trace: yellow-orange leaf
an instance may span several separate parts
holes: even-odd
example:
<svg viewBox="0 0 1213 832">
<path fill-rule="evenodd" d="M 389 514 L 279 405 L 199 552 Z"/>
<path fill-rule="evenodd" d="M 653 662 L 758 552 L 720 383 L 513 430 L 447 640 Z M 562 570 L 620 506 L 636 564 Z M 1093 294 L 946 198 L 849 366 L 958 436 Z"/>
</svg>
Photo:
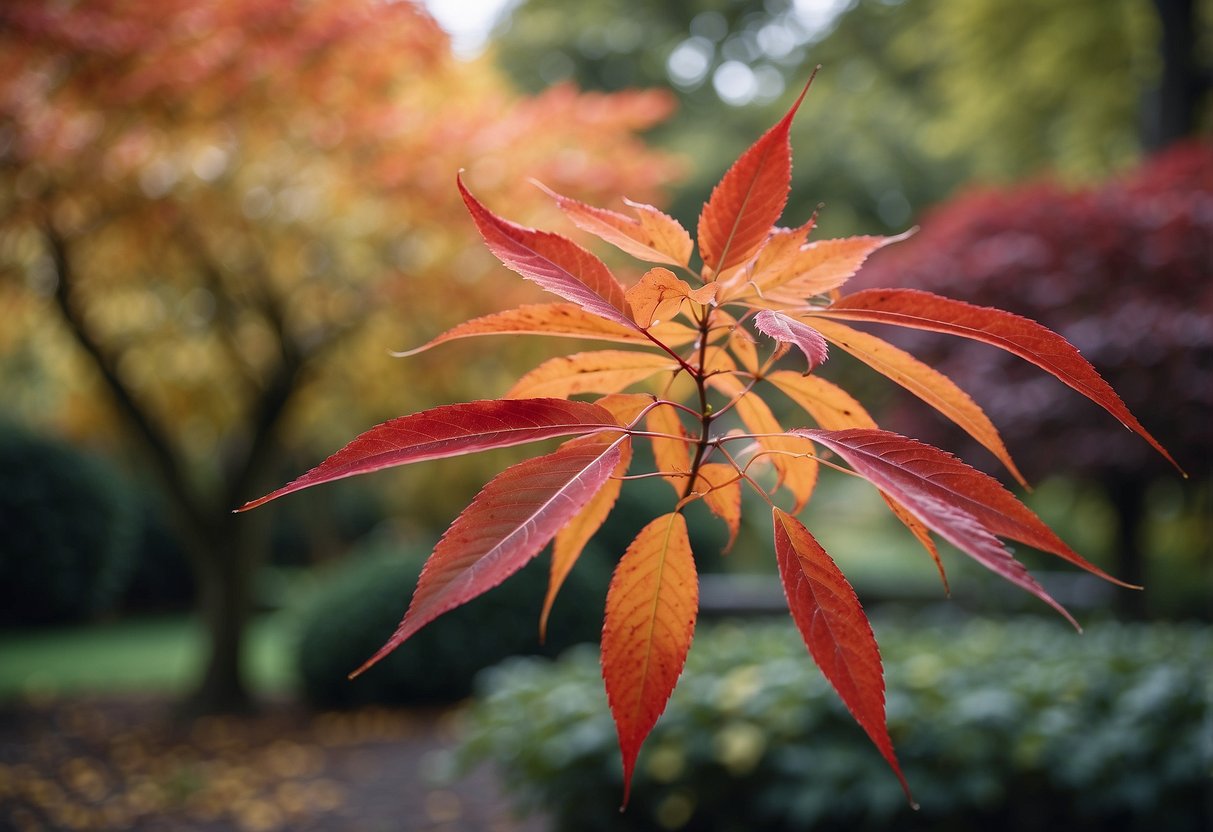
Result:
<svg viewBox="0 0 1213 832">
<path fill-rule="evenodd" d="M 729 539 L 725 547 L 726 552 L 731 550 L 739 532 L 741 517 L 741 480 L 736 470 L 731 464 L 715 463 L 701 465 L 696 481 L 694 491 L 702 495 L 705 504 L 712 513 L 724 521 L 729 531 Z"/>
<path fill-rule="evenodd" d="M 642 260 L 685 267 L 689 261 L 693 244 L 688 232 L 673 218 L 650 205 L 624 200 L 636 214 L 635 218 L 617 212 L 594 207 L 543 188 L 554 198 L 561 209 L 578 227 L 614 245 L 623 251 Z"/>
<path fill-rule="evenodd" d="M 679 495 L 685 490 L 691 465 L 689 446 L 690 440 L 676 408 L 668 404 L 664 404 L 651 409 L 646 416 L 646 426 L 648 431 L 673 435 L 682 439 L 672 439 L 654 436 L 650 440 L 657 470 L 673 475 L 664 477 L 672 486 Z"/>
<path fill-rule="evenodd" d="M 886 341 L 834 321 L 814 316 L 810 323 L 827 339 L 916 395 L 957 424 L 998 458 L 1021 485 L 1027 483 L 1011 458 L 996 428 L 978 405 L 948 377 Z"/>
<path fill-rule="evenodd" d="M 759 370 L 757 350 L 755 340 L 751 334 L 745 328 L 738 326 L 729 334 L 728 349 L 746 371 L 753 374 L 757 374 Z"/>
<path fill-rule="evenodd" d="M 601 317 L 569 302 L 529 305 L 472 319 L 455 326 L 423 345 L 414 349 L 393 354 L 398 357 L 407 357 L 423 352 L 448 341 L 480 336 L 511 334 L 530 334 L 598 340 L 653 346 L 652 342 L 636 329 Z M 697 336 L 697 331 L 677 322 L 669 322 L 659 330 L 655 327 L 651 332 L 670 347 L 691 343 Z"/>
<path fill-rule="evenodd" d="M 560 588 L 588 542 L 600 528 L 614 507 L 622 488 L 622 477 L 626 474 L 632 458 L 631 440 L 626 437 L 620 445 L 620 459 L 611 477 L 589 501 L 557 534 L 554 540 L 549 575 L 549 583 L 541 613 L 539 627 L 540 641 L 545 638 L 547 624 L 553 604 Z M 572 441 L 609 443 L 611 436 L 593 436 Z"/>
<path fill-rule="evenodd" d="M 625 293 L 637 325 L 646 329 L 656 323 L 671 320 L 678 312 L 687 299 L 699 304 L 706 304 L 712 301 L 716 294 L 716 285 L 709 284 L 693 290 L 687 282 L 680 279 L 667 268 L 658 267 L 648 271 L 639 281 Z"/>
<path fill-rule="evenodd" d="M 710 378 L 712 386 L 729 396 L 737 397 L 736 411 L 750 433 L 759 434 L 755 440 L 762 449 L 772 452 L 766 457 L 774 466 L 778 475 L 778 484 L 788 489 L 795 501 L 794 513 L 800 511 L 807 503 L 816 485 L 818 473 L 818 463 L 814 456 L 814 445 L 797 437 L 784 435 L 784 430 L 763 400 L 752 392 L 741 395 L 744 387 L 734 376 L 722 375 Z"/>
<path fill-rule="evenodd" d="M 698 581 L 685 519 L 680 513 L 672 512 L 653 520 L 638 535 L 619 562 L 608 590 L 601 648 L 601 663 L 609 704 L 617 728 L 623 760 L 626 804 L 638 752 L 666 705 L 684 665 L 692 639 L 698 608 Z"/>
<path fill-rule="evenodd" d="M 623 426 L 631 425 L 643 411 L 656 400 L 652 394 L 630 393 L 616 393 L 604 396 L 593 402 L 611 413 L 618 423 Z"/>
<path fill-rule="evenodd" d="M 857 272 L 869 255 L 883 246 L 905 239 L 908 234 L 893 237 L 863 236 L 817 241 L 806 245 L 776 268 L 770 268 L 761 275 L 756 275 L 754 281 L 763 298 L 771 301 L 801 304 L 806 299 L 838 288 Z"/>
<path fill-rule="evenodd" d="M 725 281 L 720 293 L 719 302 L 739 296 L 748 296 L 753 294 L 753 286 L 748 284 L 759 284 L 784 271 L 794 257 L 799 253 L 815 223 L 815 217 L 796 229 L 775 228 L 757 254 L 753 262 L 748 268 L 736 272 Z"/>
<path fill-rule="evenodd" d="M 579 393 L 594 393 L 605 394 L 616 393 L 658 372 L 675 369 L 679 366 L 668 355 L 629 351 L 601 350 L 550 359 L 523 376 L 504 397 L 509 399 L 543 397 L 566 398 Z"/>
</svg>

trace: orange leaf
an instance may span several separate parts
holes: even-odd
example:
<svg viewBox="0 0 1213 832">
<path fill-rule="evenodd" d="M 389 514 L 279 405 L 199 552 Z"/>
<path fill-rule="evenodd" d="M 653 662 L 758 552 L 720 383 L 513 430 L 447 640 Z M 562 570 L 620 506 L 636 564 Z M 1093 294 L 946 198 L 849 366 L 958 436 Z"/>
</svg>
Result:
<svg viewBox="0 0 1213 832">
<path fill-rule="evenodd" d="M 397 357 L 413 356 L 449 341 L 479 336 L 513 334 L 529 334 L 610 341 L 649 346 L 653 343 L 635 327 L 622 325 L 585 310 L 576 304 L 566 303 L 533 304 L 472 319 L 455 326 L 421 346 L 411 350 L 393 353 Z M 651 333 L 669 346 L 677 346 L 690 343 L 698 337 L 697 330 L 675 322 L 667 322 L 651 329 Z"/>
<path fill-rule="evenodd" d="M 635 218 L 609 210 L 594 207 L 554 192 L 541 185 L 542 189 L 553 197 L 563 212 L 579 227 L 641 260 L 685 267 L 689 261 L 693 244 L 688 232 L 676 220 L 650 205 L 624 200 L 634 210 Z"/>
<path fill-rule="evenodd" d="M 686 486 L 691 464 L 689 448 L 690 439 L 675 407 L 666 403 L 650 410 L 646 416 L 646 427 L 648 431 L 683 437 L 681 440 L 658 437 L 649 437 L 657 470 L 671 474 L 681 474 L 685 476 L 667 476 L 663 478 L 681 495 Z"/>
<path fill-rule="evenodd" d="M 698 609 L 698 581 L 684 516 L 673 511 L 652 521 L 639 533 L 618 564 L 608 591 L 601 647 L 601 664 L 610 708 L 616 724 L 623 760 L 626 805 L 638 751 L 663 711 L 681 673 L 691 643 Z"/>
<path fill-rule="evenodd" d="M 551 609 L 560 588 L 588 542 L 600 528 L 614 507 L 622 488 L 622 477 L 626 474 L 632 458 L 632 449 L 629 437 L 624 437 L 625 441 L 620 445 L 620 459 L 611 477 L 583 507 L 557 534 L 554 541 L 549 576 L 549 582 L 540 617 L 539 630 L 540 641 L 544 640 Z M 582 441 L 604 443 L 609 438 L 595 436 L 572 441 L 577 442 Z"/>
<path fill-rule="evenodd" d="M 978 404 L 945 375 L 884 340 L 833 321 L 815 315 L 811 321 L 824 337 L 917 396 L 954 422 L 985 447 L 1003 463 L 1019 483 L 1027 484 L 1011 458 L 996 428 Z"/>
<path fill-rule="evenodd" d="M 741 481 L 737 471 L 731 464 L 709 463 L 701 466 L 696 481 L 694 492 L 702 495 L 705 504 L 712 513 L 724 521 L 729 531 L 729 539 L 725 546 L 725 552 L 731 550 L 739 533 L 741 518 Z"/>
<path fill-rule="evenodd" d="M 749 260 L 762 246 L 785 206 L 790 185 L 791 157 L 789 133 L 793 118 L 808 89 L 807 85 L 784 117 L 741 155 L 713 190 L 701 213 L 698 224 L 698 242 L 705 267 L 718 276 L 724 275 L 728 270 Z"/>
<path fill-rule="evenodd" d="M 626 294 L 635 321 L 642 329 L 647 329 L 654 324 L 669 320 L 677 314 L 687 299 L 702 305 L 710 303 L 716 295 L 716 287 L 712 283 L 692 291 L 689 284 L 677 277 L 668 269 L 657 267 L 646 272 L 638 283 L 631 287 Z"/>
<path fill-rule="evenodd" d="M 602 488 L 618 465 L 625 436 L 611 443 L 567 443 L 555 452 L 516 464 L 492 479 L 447 529 L 424 566 L 408 610 L 390 640 L 352 675 L 362 673 L 436 618 L 495 587 L 530 561 L 585 504 Z"/>
<path fill-rule="evenodd" d="M 758 355 L 754 337 L 744 327 L 736 326 L 729 335 L 727 348 L 746 371 L 752 374 L 757 374 L 759 370 Z"/>
<path fill-rule="evenodd" d="M 542 396 L 562 398 L 581 393 L 616 393 L 658 372 L 677 369 L 677 364 L 669 355 L 615 350 L 599 350 L 550 359 L 526 374 L 505 395 L 506 399 L 528 398 Z"/>
<path fill-rule="evenodd" d="M 876 428 L 876 424 L 865 408 L 848 393 L 832 383 L 814 375 L 804 376 L 790 371 L 780 370 L 771 373 L 764 379 L 773 384 L 810 415 L 821 428 L 836 430 L 857 427 Z"/>
<path fill-rule="evenodd" d="M 906 239 L 912 232 L 892 237 L 863 236 L 817 241 L 806 245 L 781 264 L 781 268 L 771 268 L 761 275 L 756 275 L 754 281 L 761 296 L 767 300 L 795 305 L 803 304 L 807 299 L 836 289 L 853 276 L 872 253 L 886 245 Z"/>
<path fill-rule="evenodd" d="M 775 547 L 779 570 L 792 616 L 814 660 L 856 720 L 868 735 L 894 771 L 908 798 L 913 802 L 909 787 L 897 761 L 888 732 L 885 708 L 883 668 L 877 644 L 868 620 L 853 589 L 837 565 L 801 523 L 778 508 L 773 508 Z"/>
<path fill-rule="evenodd" d="M 1172 457 L 1132 414 L 1124 403 L 1087 360 L 1063 337 L 1034 321 L 994 308 L 977 306 L 917 290 L 872 289 L 845 296 L 820 313 L 835 318 L 876 322 L 953 334 L 990 344 L 1012 353 L 1039 367 L 1099 405 L 1146 441 L 1178 470 L 1184 473 Z"/>
<path fill-rule="evenodd" d="M 799 253 L 816 222 L 815 216 L 798 228 L 774 228 L 748 268 L 735 273 L 726 280 L 720 294 L 720 303 L 739 297 L 747 297 L 755 294 L 754 287 L 782 273 Z"/>
<path fill-rule="evenodd" d="M 652 394 L 632 393 L 617 393 L 606 395 L 598 399 L 594 403 L 611 413 L 620 426 L 625 426 L 631 425 L 645 408 L 654 403 L 655 398 Z"/>
<path fill-rule="evenodd" d="M 572 241 L 558 235 L 521 226 L 497 216 L 482 204 L 468 191 L 459 176 L 457 183 L 465 204 L 488 247 L 506 266 L 551 292 L 597 315 L 625 326 L 634 326 L 626 301 L 624 289 L 602 261 Z"/>
</svg>

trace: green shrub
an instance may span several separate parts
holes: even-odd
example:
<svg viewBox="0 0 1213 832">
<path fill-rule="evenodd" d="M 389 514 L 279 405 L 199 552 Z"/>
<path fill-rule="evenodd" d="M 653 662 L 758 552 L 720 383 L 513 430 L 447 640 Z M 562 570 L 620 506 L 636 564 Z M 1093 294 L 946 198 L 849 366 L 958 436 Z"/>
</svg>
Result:
<svg viewBox="0 0 1213 832">
<path fill-rule="evenodd" d="M 516 654 L 554 655 L 575 644 L 599 639 L 610 565 L 588 549 L 572 572 L 555 602 L 544 645 L 539 643 L 537 622 L 546 590 L 548 559 L 542 556 L 490 592 L 440 617 L 371 669 L 352 681 L 346 675 L 372 654 L 390 637 L 406 608 L 429 550 L 378 549 L 353 555 L 323 577 L 324 587 L 304 612 L 296 663 L 305 699 L 319 707 L 349 707 L 373 703 L 415 704 L 455 702 L 472 694 L 475 676 L 482 670 Z"/>
<path fill-rule="evenodd" d="M 85 619 L 112 608 L 123 591 L 132 566 L 135 518 L 121 474 L 103 461 L 63 443 L 8 428 L 0 433 L 0 624 L 41 624 Z"/>
<path fill-rule="evenodd" d="M 816 670 L 790 624 L 704 627 L 693 646 L 684 676 L 640 756 L 630 804 L 623 815 L 619 751 L 593 649 L 573 652 L 558 661 L 512 660 L 484 675 L 482 696 L 470 713 L 458 759 L 463 766 L 493 760 L 519 810 L 545 812 L 558 830 L 973 830 L 1138 830 L 1184 832 L 1210 828 L 1210 680 L 1213 634 L 1197 628 L 1101 625 L 1078 637 L 1060 623 L 963 621 L 931 626 L 888 622 L 877 628 L 886 663 L 890 731 L 921 811 L 911 811 L 892 774 Z"/>
</svg>

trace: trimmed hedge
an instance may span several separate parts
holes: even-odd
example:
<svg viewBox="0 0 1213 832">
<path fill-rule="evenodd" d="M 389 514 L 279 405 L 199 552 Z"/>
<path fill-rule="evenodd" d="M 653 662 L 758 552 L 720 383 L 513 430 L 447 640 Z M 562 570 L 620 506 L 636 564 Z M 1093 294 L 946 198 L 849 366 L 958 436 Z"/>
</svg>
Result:
<svg viewBox="0 0 1213 832">
<path fill-rule="evenodd" d="M 62 442 L 10 428 L 0 431 L 0 624 L 43 624 L 84 620 L 111 609 L 117 603 L 133 568 L 137 520 L 127 486 L 118 472 L 106 462 Z"/>
<path fill-rule="evenodd" d="M 482 696 L 469 715 L 458 758 L 462 767 L 493 761 L 518 809 L 550 816 L 556 830 L 928 830 L 1031 830 L 1191 832 L 1210 828 L 1210 767 L 1213 760 L 1210 667 L 1213 633 L 1193 627 L 1097 625 L 1080 637 L 1054 621 L 967 621 L 929 625 L 887 622 L 877 628 L 885 657 L 890 728 L 900 760 L 922 810 L 911 811 L 892 773 L 817 671 L 790 624 L 705 626 L 696 639 L 680 684 L 639 758 L 630 804 L 622 815 L 620 759 L 594 649 L 578 650 L 555 663 L 534 659 L 509 661 L 482 677 Z"/>
<path fill-rule="evenodd" d="M 599 640 L 610 565 L 587 549 L 557 596 L 544 645 L 538 639 L 538 619 L 547 585 L 548 557 L 541 557 L 497 587 L 465 605 L 441 616 L 364 674 L 351 681 L 346 675 L 369 657 L 392 635 L 406 608 L 429 550 L 380 547 L 350 556 L 323 578 L 325 585 L 304 612 L 295 662 L 304 697 L 318 707 L 352 707 L 369 704 L 434 704 L 455 702 L 471 695 L 477 673 L 515 654 L 555 655 L 575 644 Z"/>
</svg>

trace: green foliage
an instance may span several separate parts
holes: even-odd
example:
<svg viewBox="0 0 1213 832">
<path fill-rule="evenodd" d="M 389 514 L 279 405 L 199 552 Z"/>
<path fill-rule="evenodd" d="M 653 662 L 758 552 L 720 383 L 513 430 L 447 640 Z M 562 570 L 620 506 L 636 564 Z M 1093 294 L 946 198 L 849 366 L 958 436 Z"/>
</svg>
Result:
<svg viewBox="0 0 1213 832">
<path fill-rule="evenodd" d="M 460 758 L 464 764 L 491 759 L 520 809 L 547 812 L 557 830 L 918 830 L 1199 830 L 1207 823 L 1209 685 L 1206 660 L 1213 654 L 1213 633 L 1176 626 L 1098 625 L 1079 638 L 1054 622 L 888 621 L 876 621 L 889 679 L 889 728 L 922 810 L 911 811 L 876 751 L 858 741 L 860 734 L 819 673 L 804 662 L 804 648 L 786 625 L 724 625 L 700 633 L 677 691 L 639 760 L 639 772 L 626 816 L 618 813 L 618 757 L 593 651 L 574 652 L 554 663 L 531 659 L 508 662 L 485 676 L 483 697 L 471 712 Z"/>
<path fill-rule="evenodd" d="M 12 430 L 0 431 L 0 624 L 34 624 L 83 620 L 112 608 L 122 593 L 133 564 L 133 547 L 136 523 L 128 492 L 118 472 L 101 460 L 63 443 Z"/>
<path fill-rule="evenodd" d="M 547 586 L 547 562 L 536 562 L 476 600 L 443 616 L 443 626 L 424 629 L 410 641 L 409 650 L 398 650 L 353 680 L 346 676 L 390 638 L 399 621 L 400 611 L 414 591 L 428 547 L 412 549 L 378 544 L 356 554 L 334 568 L 303 615 L 296 660 L 304 697 L 312 704 L 323 707 L 350 707 L 373 703 L 418 704 L 455 702 L 471 694 L 476 673 L 513 655 L 540 653 L 553 656 L 577 643 L 598 641 L 609 566 L 590 552 L 569 577 L 554 608 L 544 644 L 539 642 L 537 618 Z"/>
</svg>

